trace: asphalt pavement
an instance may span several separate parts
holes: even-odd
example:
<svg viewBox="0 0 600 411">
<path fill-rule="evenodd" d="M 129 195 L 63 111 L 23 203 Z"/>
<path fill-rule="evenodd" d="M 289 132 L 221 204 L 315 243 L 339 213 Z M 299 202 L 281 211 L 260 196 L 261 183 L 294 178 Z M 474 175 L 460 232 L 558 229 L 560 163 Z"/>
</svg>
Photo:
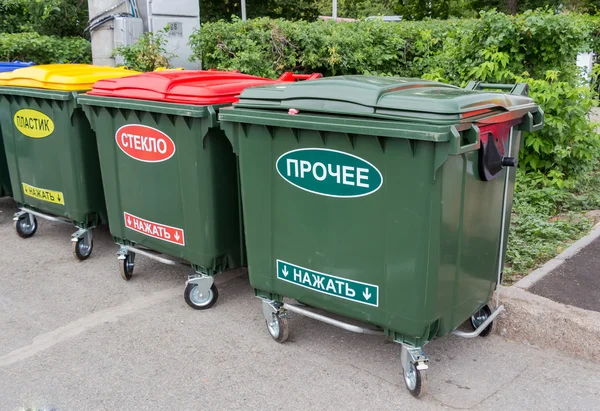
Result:
<svg viewBox="0 0 600 411">
<path fill-rule="evenodd" d="M 561 265 L 538 281 L 527 290 L 533 293 L 548 298 L 554 301 L 588 310 L 600 312 L 600 237 L 599 237 L 573 257 L 567 260 Z"/>
<path fill-rule="evenodd" d="M 398 345 L 382 337 L 350 333 L 297 315 L 290 315 L 290 340 L 284 344 L 276 344 L 267 333 L 259 302 L 254 296 L 244 270 L 218 276 L 219 302 L 209 311 L 194 311 L 187 306 L 182 297 L 187 268 L 169 267 L 139 256 L 132 281 L 124 282 L 119 275 L 116 260 L 116 248 L 106 227 L 96 230 L 93 257 L 82 263 L 73 258 L 69 239 L 74 227 L 40 220 L 37 235 L 25 241 L 15 235 L 11 219 L 15 209 L 13 200 L 0 198 L 0 410 L 272 410 L 427 410 L 450 409 L 496 410 L 600 410 L 600 364 L 574 359 L 564 353 L 508 341 L 498 335 L 467 340 L 452 336 L 433 341 L 424 348 L 431 360 L 428 375 L 429 394 L 417 401 L 403 387 Z"/>
</svg>

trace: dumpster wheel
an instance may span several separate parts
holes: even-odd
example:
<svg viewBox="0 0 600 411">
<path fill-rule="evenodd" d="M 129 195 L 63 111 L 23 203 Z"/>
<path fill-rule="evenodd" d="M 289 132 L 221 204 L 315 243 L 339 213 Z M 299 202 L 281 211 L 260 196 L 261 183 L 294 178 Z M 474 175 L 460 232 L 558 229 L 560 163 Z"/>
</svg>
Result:
<svg viewBox="0 0 600 411">
<path fill-rule="evenodd" d="M 475 330 L 489 318 L 492 313 L 490 308 L 487 304 L 472 315 L 470 321 L 471 326 Z M 486 337 L 492 333 L 494 326 L 493 320 L 479 335 L 481 337 Z"/>
<path fill-rule="evenodd" d="M 426 393 L 427 387 L 427 372 L 429 359 L 423 351 L 418 347 L 414 347 L 402 344 L 401 359 L 403 374 L 403 378 L 406 386 L 410 393 L 416 398 L 421 398 Z"/>
<path fill-rule="evenodd" d="M 25 239 L 32 237 L 36 233 L 38 225 L 36 217 L 33 215 L 28 213 L 24 213 L 14 220 L 14 228 L 18 236 Z"/>
<path fill-rule="evenodd" d="M 270 320 L 266 320 L 266 323 L 268 331 L 271 336 L 276 342 L 281 343 L 287 341 L 289 334 L 289 326 L 288 319 L 281 316 L 281 314 L 273 312 Z"/>
<path fill-rule="evenodd" d="M 218 290 L 215 284 L 213 283 L 208 291 L 208 292 L 203 293 L 200 288 L 198 284 L 188 282 L 185 289 L 184 294 L 184 298 L 187 304 L 192 308 L 198 310 L 205 310 L 211 308 L 216 302 L 218 298 Z"/>
<path fill-rule="evenodd" d="M 123 258 L 119 258 L 118 263 L 119 261 L 119 267 L 121 276 L 125 281 L 129 281 L 132 278 L 134 269 L 134 261 L 135 253 L 126 253 Z"/>
<path fill-rule="evenodd" d="M 92 253 L 93 249 L 93 240 L 86 241 L 84 238 L 80 238 L 76 241 L 72 241 L 73 254 L 78 260 L 83 261 L 90 257 Z"/>
<path fill-rule="evenodd" d="M 403 371 L 404 381 L 407 388 L 412 395 L 416 398 L 420 398 L 424 395 L 427 390 L 427 370 L 418 370 L 414 363 L 410 362 L 407 367 Z"/>
</svg>

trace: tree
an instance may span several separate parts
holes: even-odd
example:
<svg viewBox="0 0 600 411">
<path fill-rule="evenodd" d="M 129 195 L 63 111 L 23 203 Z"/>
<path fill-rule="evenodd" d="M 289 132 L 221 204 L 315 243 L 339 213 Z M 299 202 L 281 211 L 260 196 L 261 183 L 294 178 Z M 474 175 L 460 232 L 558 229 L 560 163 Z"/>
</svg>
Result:
<svg viewBox="0 0 600 411">
<path fill-rule="evenodd" d="M 246 0 L 247 18 L 261 17 L 282 18 L 290 20 L 305 20 L 310 21 L 315 20 L 318 16 L 318 9 L 316 3 L 312 0 Z M 232 15 L 241 16 L 241 5 L 240 0 L 200 0 L 201 23 L 222 20 L 230 20 Z"/>
<path fill-rule="evenodd" d="M 338 0 L 338 17 L 358 19 L 362 19 L 369 16 L 384 15 L 394 15 L 394 7 L 397 1 L 391 0 Z M 332 0 L 319 0 L 318 3 L 319 15 L 330 16 L 332 15 Z"/>
<path fill-rule="evenodd" d="M 600 0 L 510 0 L 470 0 L 470 7 L 476 11 L 488 11 L 494 9 L 504 13 L 514 15 L 518 13 L 522 13 L 528 10 L 534 10 L 540 8 L 548 8 L 557 12 L 564 10 L 568 10 L 592 14 L 596 14 L 596 11 L 600 5 Z"/>
<path fill-rule="evenodd" d="M 88 20 L 88 13 L 87 0 L 0 0 L 0 32 L 14 33 L 23 32 L 34 32 L 44 35 L 71 36 L 83 36 Z"/>
<path fill-rule="evenodd" d="M 395 13 L 401 16 L 406 20 L 422 20 L 425 18 L 433 18 L 446 19 L 449 17 L 450 5 L 450 0 L 440 0 L 436 1 L 426 0 L 405 0 L 398 2 L 394 9 Z"/>
</svg>

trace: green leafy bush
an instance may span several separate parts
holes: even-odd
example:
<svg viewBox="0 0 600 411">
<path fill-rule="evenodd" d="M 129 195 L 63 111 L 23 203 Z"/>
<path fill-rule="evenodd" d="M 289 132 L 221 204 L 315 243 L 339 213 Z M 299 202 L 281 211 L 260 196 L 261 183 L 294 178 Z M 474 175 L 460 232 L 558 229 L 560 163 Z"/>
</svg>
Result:
<svg viewBox="0 0 600 411">
<path fill-rule="evenodd" d="M 175 55 L 172 53 L 167 53 L 166 46 L 167 41 L 166 36 L 168 27 L 155 33 L 148 32 L 143 34 L 138 41 L 131 45 L 118 47 L 115 51 L 115 55 L 123 57 L 126 66 L 133 70 L 144 72 L 153 71 L 159 68 L 170 68 L 169 60 Z"/>
<path fill-rule="evenodd" d="M 70 37 L 62 38 L 55 36 L 47 36 L 36 33 L 16 33 L 12 34 L 0 33 L 0 61 L 11 61 L 15 60 L 28 61 L 32 61 L 38 64 L 63 63 L 91 63 L 91 47 L 89 41 L 80 37 Z"/>
<path fill-rule="evenodd" d="M 530 84 L 530 94 L 545 110 L 545 126 L 543 130 L 537 133 L 527 134 L 525 138 L 525 150 L 521 150 L 521 167 L 529 172 L 531 178 L 545 186 L 552 185 L 569 188 L 574 186 L 578 178 L 592 171 L 598 167 L 598 159 L 600 155 L 600 137 L 596 130 L 596 125 L 589 121 L 588 114 L 593 105 L 597 104 L 590 87 L 581 83 L 557 80 L 557 73 L 549 70 L 545 80 L 536 80 L 517 78 Z"/>
<path fill-rule="evenodd" d="M 411 62 L 404 53 L 410 53 L 411 58 L 421 51 L 419 43 L 414 45 L 406 40 L 415 38 L 417 42 L 423 35 L 422 30 L 413 25 L 388 24 L 377 21 L 342 23 L 318 21 L 310 23 L 304 21 L 294 22 L 261 18 L 244 22 L 236 19 L 233 23 L 221 21 L 204 25 L 190 37 L 190 44 L 195 58 L 201 61 L 204 68 L 236 69 L 253 74 L 271 77 L 276 77 L 283 71 L 320 72 L 325 75 L 376 73 L 385 73 L 399 75 L 408 75 L 411 71 Z M 444 26 L 449 23 L 436 22 Z M 434 24 L 425 24 L 427 28 Z"/>
<path fill-rule="evenodd" d="M 45 35 L 55 35 L 63 37 L 84 36 L 84 30 L 87 24 L 88 16 L 87 0 L 1 0 L 0 5 L 0 33 L 34 32 Z"/>
</svg>

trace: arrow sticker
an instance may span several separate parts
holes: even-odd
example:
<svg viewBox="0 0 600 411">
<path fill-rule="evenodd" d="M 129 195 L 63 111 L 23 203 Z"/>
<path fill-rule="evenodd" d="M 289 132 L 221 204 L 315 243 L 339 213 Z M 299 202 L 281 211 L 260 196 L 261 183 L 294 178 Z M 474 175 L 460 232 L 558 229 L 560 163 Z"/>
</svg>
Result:
<svg viewBox="0 0 600 411">
<path fill-rule="evenodd" d="M 185 246 L 184 232 L 182 229 L 146 220 L 128 213 L 124 211 L 124 219 L 126 227 L 139 233 L 164 241 L 183 246 Z"/>
<path fill-rule="evenodd" d="M 326 273 L 303 267 L 280 260 L 276 260 L 277 279 L 279 280 L 320 293 L 350 301 L 375 307 L 379 307 L 379 286 Z M 351 273 L 354 277 L 362 273 Z M 292 293 L 289 297 L 295 297 Z"/>
<path fill-rule="evenodd" d="M 62 192 L 45 189 L 32 186 L 22 182 L 23 194 L 30 197 L 47 202 L 61 205 L 65 205 L 63 193 Z"/>
</svg>

